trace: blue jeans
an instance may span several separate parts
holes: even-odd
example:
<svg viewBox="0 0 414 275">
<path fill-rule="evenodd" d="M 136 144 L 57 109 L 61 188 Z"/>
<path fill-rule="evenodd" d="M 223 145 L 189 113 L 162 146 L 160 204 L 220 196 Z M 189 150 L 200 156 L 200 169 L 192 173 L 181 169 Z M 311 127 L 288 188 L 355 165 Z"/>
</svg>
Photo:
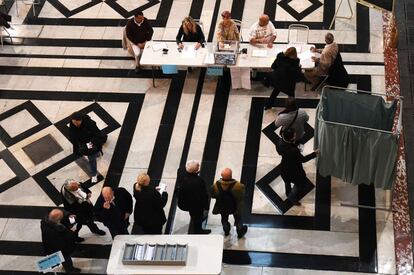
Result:
<svg viewBox="0 0 414 275">
<path fill-rule="evenodd" d="M 90 169 L 92 176 L 97 176 L 98 173 L 97 168 L 97 159 L 100 155 L 100 152 L 97 152 L 97 153 L 90 155 L 87 156 L 90 165 Z"/>
</svg>

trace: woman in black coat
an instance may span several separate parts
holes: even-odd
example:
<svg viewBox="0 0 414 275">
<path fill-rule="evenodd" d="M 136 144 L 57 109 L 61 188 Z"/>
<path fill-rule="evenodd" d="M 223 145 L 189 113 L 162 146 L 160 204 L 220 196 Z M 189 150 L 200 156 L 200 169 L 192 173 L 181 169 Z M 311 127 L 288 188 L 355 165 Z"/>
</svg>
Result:
<svg viewBox="0 0 414 275">
<path fill-rule="evenodd" d="M 265 106 L 265 110 L 272 108 L 273 103 L 280 92 L 284 92 L 286 94 L 290 97 L 294 97 L 295 93 L 295 86 L 297 82 L 303 79 L 303 75 L 301 71 L 300 62 L 297 56 L 296 48 L 290 47 L 284 52 L 279 53 L 276 58 L 271 67 L 274 70 L 271 74 L 271 83 L 274 88 L 270 97 L 267 102 Z"/>
<path fill-rule="evenodd" d="M 189 17 L 185 17 L 180 28 L 178 33 L 176 37 L 176 41 L 179 48 L 181 49 L 184 47 L 183 42 L 197 42 L 194 47 L 196 50 L 200 48 L 205 42 L 205 37 L 201 28 L 194 20 L 192 17 L 188 16 Z"/>
<path fill-rule="evenodd" d="M 134 225 L 132 230 L 132 234 L 162 234 L 162 226 L 166 221 L 166 217 L 163 209 L 166 204 L 169 195 L 165 192 L 160 194 L 157 187 L 149 186 L 150 178 L 147 174 L 141 174 L 137 177 L 137 181 L 134 185 L 134 197 L 136 201 L 134 211 Z"/>
</svg>

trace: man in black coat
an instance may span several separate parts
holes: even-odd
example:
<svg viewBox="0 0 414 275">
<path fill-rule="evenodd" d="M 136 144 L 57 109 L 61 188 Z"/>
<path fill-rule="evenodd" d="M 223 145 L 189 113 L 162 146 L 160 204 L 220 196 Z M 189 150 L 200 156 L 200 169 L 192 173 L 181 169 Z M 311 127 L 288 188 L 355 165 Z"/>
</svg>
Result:
<svg viewBox="0 0 414 275">
<path fill-rule="evenodd" d="M 77 242 L 81 242 L 85 240 L 78 236 L 78 234 L 83 225 L 87 225 L 92 233 L 100 235 L 105 235 L 105 231 L 99 229 L 93 220 L 93 207 L 92 203 L 90 199 L 92 193 L 83 183 L 81 184 L 76 181 L 72 179 L 67 179 L 61 189 L 61 195 L 65 210 L 76 215 L 77 227 L 76 225 Z"/>
<path fill-rule="evenodd" d="M 107 135 L 101 133 L 95 122 L 90 117 L 79 112 L 76 112 L 71 115 L 71 120 L 69 128 L 69 138 L 73 146 L 73 152 L 76 156 L 80 156 L 84 155 L 88 158 L 90 166 L 92 177 L 91 182 L 96 184 L 98 175 L 97 168 L 97 163 L 96 159 L 101 155 L 102 151 L 102 146 L 106 141 Z"/>
<path fill-rule="evenodd" d="M 95 204 L 95 208 L 97 219 L 103 223 L 109 230 L 113 239 L 116 235 L 125 234 L 129 234 L 128 230 L 129 222 L 129 216 L 131 215 L 133 203 L 131 194 L 124 188 L 119 187 L 114 189 L 107 186 L 103 188 L 101 194 L 98 198 Z"/>
<path fill-rule="evenodd" d="M 75 247 L 76 234 L 74 233 L 75 229 L 74 225 L 70 230 L 69 227 L 69 213 L 63 211 L 59 209 L 53 209 L 41 222 L 42 241 L 44 253 L 48 255 L 52 254 L 56 252 L 61 251 L 63 256 L 65 260 L 62 264 L 66 272 L 70 274 L 76 273 L 80 273 L 80 269 L 74 267 L 70 255 L 73 251 Z"/>
<path fill-rule="evenodd" d="M 305 156 L 303 156 L 295 143 L 295 129 L 290 128 L 283 131 L 282 136 L 276 143 L 276 151 L 283 157 L 280 165 L 281 169 L 281 176 L 285 183 L 286 195 L 289 201 L 295 205 L 300 205 L 299 201 L 307 192 L 313 188 L 313 184 L 307 177 L 302 164 L 316 157 L 319 153 L 318 149 L 312 153 Z M 291 184 L 291 183 L 295 184 L 292 191 Z"/>
<path fill-rule="evenodd" d="M 295 87 L 297 82 L 304 78 L 302 72 L 301 73 L 300 61 L 297 56 L 296 48 L 290 47 L 284 52 L 279 53 L 276 58 L 271 67 L 273 71 L 270 76 L 272 85 L 274 88 L 270 97 L 267 102 L 265 106 L 265 111 L 271 108 L 279 93 L 283 92 L 290 97 L 295 97 Z"/>
<path fill-rule="evenodd" d="M 204 210 L 209 210 L 209 196 L 207 186 L 204 180 L 199 175 L 200 164 L 196 161 L 192 160 L 187 162 L 185 169 L 180 167 L 177 172 L 178 196 L 178 205 L 181 210 L 189 212 L 191 218 L 189 227 L 188 234 L 208 234 L 212 231 L 208 229 L 202 229 L 202 223 Z"/>
</svg>

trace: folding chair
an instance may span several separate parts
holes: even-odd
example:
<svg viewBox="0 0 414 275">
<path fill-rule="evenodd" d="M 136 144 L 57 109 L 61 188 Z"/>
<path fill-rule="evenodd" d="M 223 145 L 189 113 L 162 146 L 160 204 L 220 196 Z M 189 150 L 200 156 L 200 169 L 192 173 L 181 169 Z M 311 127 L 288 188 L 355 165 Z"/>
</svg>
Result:
<svg viewBox="0 0 414 275">
<path fill-rule="evenodd" d="M 308 44 L 309 31 L 309 27 L 305 25 L 299 24 L 290 24 L 288 28 L 288 41 L 289 45 L 291 43 L 295 44 L 296 43 L 304 44 Z"/>
<path fill-rule="evenodd" d="M 241 20 L 233 19 L 232 19 L 236 25 L 239 31 L 240 37 L 240 42 L 243 42 L 242 31 L 242 22 Z"/>
</svg>

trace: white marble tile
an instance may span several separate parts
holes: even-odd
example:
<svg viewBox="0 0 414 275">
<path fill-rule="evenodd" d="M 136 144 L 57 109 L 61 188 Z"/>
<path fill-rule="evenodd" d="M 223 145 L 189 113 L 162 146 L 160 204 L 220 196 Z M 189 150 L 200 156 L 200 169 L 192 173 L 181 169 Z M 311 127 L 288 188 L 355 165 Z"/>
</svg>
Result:
<svg viewBox="0 0 414 275">
<path fill-rule="evenodd" d="M 100 9 L 98 14 L 96 18 L 105 19 L 123 19 L 123 16 L 121 15 L 104 2 L 103 2 Z"/>
<path fill-rule="evenodd" d="M 178 32 L 178 28 L 179 28 L 185 16 L 188 16 L 190 9 L 191 6 L 189 1 L 173 1 L 172 6 L 170 12 L 170 14 L 174 14 L 178 16 L 170 16 L 168 19 L 167 23 L 166 28 L 175 28 L 175 33 Z"/>
<path fill-rule="evenodd" d="M 112 69 L 135 69 L 135 64 L 134 60 L 100 60 L 99 68 Z"/>
<path fill-rule="evenodd" d="M 5 227 L 6 227 L 6 226 L 8 219 L 6 218 L 0 218 L 0 239 L 1 237 L 3 232 Z"/>
<path fill-rule="evenodd" d="M 0 48 L 0 53 L 6 53 L 27 54 L 57 54 L 55 55 L 63 54 L 65 51 L 66 47 L 50 46 L 24 46 L 14 45 L 10 46 L 8 45 L 4 45 L 4 46 Z"/>
<path fill-rule="evenodd" d="M 231 169 L 233 173 L 232 174 L 234 179 L 240 180 L 243 161 L 244 152 L 245 144 L 244 142 L 230 142 L 222 141 L 220 146 L 220 150 L 216 170 L 216 179 L 220 178 L 222 170 L 227 167 Z"/>
<path fill-rule="evenodd" d="M 40 18 L 65 18 L 65 16 L 48 2 L 46 0 L 40 12 L 39 17 Z"/>
<path fill-rule="evenodd" d="M 34 127 L 39 124 L 35 118 L 25 109 L 21 111 L 1 121 L 0 120 L 0 125 L 7 133 L 12 138 Z"/>
<path fill-rule="evenodd" d="M 128 56 L 127 51 L 125 51 L 121 48 L 116 48 L 94 47 L 67 47 L 66 49 L 65 47 L 64 55 L 68 55 L 95 56 Z M 85 29 L 89 28 L 90 27 L 85 27 Z"/>
<path fill-rule="evenodd" d="M 9 218 L 0 239 L 2 240 L 15 241 L 34 241 L 41 242 L 40 220 L 36 219 L 13 219 Z"/>
<path fill-rule="evenodd" d="M 379 75 L 384 76 L 385 74 L 384 66 L 369 66 L 351 65 L 345 65 L 346 71 L 347 69 L 348 74 L 367 75 Z"/>
<path fill-rule="evenodd" d="M 65 59 L 53 58 L 30 58 L 30 61 L 28 62 L 28 66 L 33 67 L 62 67 L 64 63 Z"/>
<path fill-rule="evenodd" d="M 1 170 L 0 179 L 0 184 L 4 183 L 9 180 L 15 177 L 16 176 L 14 172 L 11 169 L 4 161 L 3 159 L 0 159 L 0 172 Z"/>
<path fill-rule="evenodd" d="M 70 77 L 70 80 L 67 85 L 63 90 L 70 91 L 77 91 L 100 92 L 115 92 L 138 93 L 144 93 L 152 88 L 152 79 L 125 78 L 116 78 L 84 77 Z M 157 81 L 157 89 L 159 88 L 161 81 Z"/>
<path fill-rule="evenodd" d="M 67 68 L 99 68 L 101 60 L 97 59 L 65 59 L 62 67 Z"/>
<path fill-rule="evenodd" d="M 106 27 L 85 27 L 81 35 L 81 38 L 86 39 L 102 39 L 105 31 Z"/>
<path fill-rule="evenodd" d="M 39 25 L 38 26 L 30 25 L 26 25 L 16 24 L 14 25 L 13 26 L 13 30 L 9 29 L 10 35 L 13 37 L 19 37 L 34 38 L 38 37 L 43 29 L 43 26 Z"/>
<path fill-rule="evenodd" d="M 250 112 L 251 98 L 246 96 L 245 98 L 244 96 L 230 95 L 229 99 L 226 112 L 226 116 L 223 131 L 222 141 L 235 142 L 245 142 L 246 138 Z"/>
<path fill-rule="evenodd" d="M 102 6 L 104 3 L 102 2 L 98 4 L 93 6 L 94 7 L 89 8 L 86 10 L 80 12 L 70 17 L 73 18 L 97 18 Z"/>
<path fill-rule="evenodd" d="M 223 264 L 223 268 L 221 274 L 222 275 L 241 275 L 239 274 L 248 275 L 258 275 L 262 274 L 262 267 L 247 266 L 235 265 L 231 265 Z"/>
<path fill-rule="evenodd" d="M 0 269 L 3 270 L 10 270 L 11 272 L 15 270 L 20 271 L 33 271 L 37 270 L 36 263 L 36 262 L 42 258 L 42 256 L 26 256 L 6 255 L 0 255 Z"/>
<path fill-rule="evenodd" d="M 60 4 L 61 2 L 67 9 L 72 10 L 73 10 L 86 4 L 90 2 L 89 0 L 60 0 Z"/>
<path fill-rule="evenodd" d="M 54 203 L 50 199 L 43 191 L 40 187 L 32 178 L 29 178 L 24 181 L 1 193 L 0 194 L 0 200 L 2 204 L 11 205 L 42 206 L 54 206 Z"/>
<path fill-rule="evenodd" d="M 0 66 L 26 66 L 28 63 L 30 59 L 28 58 L 10 57 L 0 57 Z"/>
<path fill-rule="evenodd" d="M 39 37 L 44 38 L 74 38 L 72 39 L 80 38 L 84 27 L 82 26 L 59 26 L 45 25 L 42 30 L 39 36 Z"/>
</svg>

